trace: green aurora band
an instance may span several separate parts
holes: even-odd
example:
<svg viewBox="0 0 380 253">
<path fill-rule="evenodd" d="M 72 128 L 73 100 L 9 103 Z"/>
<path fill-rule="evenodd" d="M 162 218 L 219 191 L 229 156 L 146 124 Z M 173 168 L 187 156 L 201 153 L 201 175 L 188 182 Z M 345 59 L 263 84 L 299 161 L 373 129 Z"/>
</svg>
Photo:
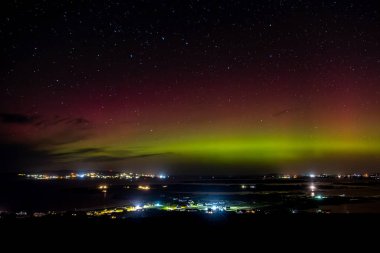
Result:
<svg viewBox="0 0 380 253">
<path fill-rule="evenodd" d="M 151 156 L 164 157 L 164 159 L 173 160 L 184 162 L 194 162 L 216 164 L 263 164 L 267 165 L 292 164 L 318 160 L 323 161 L 332 158 L 338 158 L 343 160 L 367 157 L 380 157 L 380 143 L 377 139 L 365 140 L 342 138 L 313 138 L 306 136 L 289 136 L 285 137 L 281 136 L 264 136 L 266 135 L 254 136 L 251 135 L 243 136 L 198 136 L 171 138 L 147 139 L 134 143 L 130 143 L 127 145 L 121 141 L 109 146 L 101 145 L 98 147 L 92 145 L 93 150 L 76 156 L 62 156 L 62 161 L 65 162 L 95 158 L 99 157 L 116 160 L 146 158 Z M 57 150 L 53 153 L 57 155 L 67 153 L 72 154 L 79 150 L 90 149 L 88 145 L 80 148 L 76 147 L 68 147 Z"/>
</svg>

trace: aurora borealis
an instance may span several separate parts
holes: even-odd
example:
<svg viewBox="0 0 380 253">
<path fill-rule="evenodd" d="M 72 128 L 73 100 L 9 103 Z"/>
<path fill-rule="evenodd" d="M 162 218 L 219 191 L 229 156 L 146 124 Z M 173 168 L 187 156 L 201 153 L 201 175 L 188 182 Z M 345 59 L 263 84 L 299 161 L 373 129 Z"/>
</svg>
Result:
<svg viewBox="0 0 380 253">
<path fill-rule="evenodd" d="M 1 51 L 0 124 L 0 167 L 1 171 L 45 169 L 68 169 L 77 168 L 151 170 L 175 173 L 238 173 L 253 174 L 259 172 L 311 172 L 378 171 L 380 159 L 380 43 L 380 13 L 375 1 L 275 1 L 62 1 L 58 3 L 47 1 L 6 1 L 2 3 L 0 33 L 3 46 Z"/>
</svg>

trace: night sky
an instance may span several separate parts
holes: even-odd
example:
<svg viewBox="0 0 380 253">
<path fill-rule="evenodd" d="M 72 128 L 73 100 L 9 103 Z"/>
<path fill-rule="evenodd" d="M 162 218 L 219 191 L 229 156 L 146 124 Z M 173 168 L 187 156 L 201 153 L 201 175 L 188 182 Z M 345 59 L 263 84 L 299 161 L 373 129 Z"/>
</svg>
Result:
<svg viewBox="0 0 380 253">
<path fill-rule="evenodd" d="M 0 171 L 29 171 L 45 169 L 127 169 L 133 171 L 156 171 L 181 174 L 186 173 L 209 174 L 213 173 L 248 174 L 263 172 L 371 172 L 380 170 L 380 11 L 376 1 L 274 1 L 28 1 L 2 1 L 0 11 L 0 65 Z"/>
</svg>

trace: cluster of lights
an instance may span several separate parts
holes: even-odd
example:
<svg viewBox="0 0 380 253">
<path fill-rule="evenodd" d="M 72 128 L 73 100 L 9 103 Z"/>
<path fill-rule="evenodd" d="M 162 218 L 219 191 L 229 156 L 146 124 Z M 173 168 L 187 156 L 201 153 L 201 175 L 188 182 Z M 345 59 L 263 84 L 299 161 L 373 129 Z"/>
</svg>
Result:
<svg viewBox="0 0 380 253">
<path fill-rule="evenodd" d="M 380 176 L 377 174 L 362 173 L 346 174 L 339 174 L 335 175 L 331 174 L 315 174 L 311 173 L 313 174 L 308 174 L 307 177 L 312 178 L 335 178 L 339 179 L 344 178 L 377 178 Z"/>
<path fill-rule="evenodd" d="M 147 191 L 151 189 L 152 188 L 148 185 L 139 185 L 137 188 L 138 190 Z M 96 188 L 98 189 L 102 191 L 102 192 L 106 192 L 109 187 L 107 185 L 103 184 L 101 185 L 100 185 Z M 126 186 L 123 188 L 130 189 L 130 186 Z"/>
<path fill-rule="evenodd" d="M 195 203 L 194 201 L 175 198 L 172 199 L 178 203 L 161 203 L 157 201 L 155 202 L 145 204 L 137 202 L 133 205 L 126 206 L 122 207 L 110 208 L 88 211 L 85 213 L 89 217 L 101 217 L 105 216 L 113 219 L 125 217 L 125 215 L 130 212 L 143 212 L 146 210 L 152 210 L 180 212 L 192 212 L 197 211 L 202 212 L 208 214 L 226 213 L 249 214 L 253 214 L 262 211 L 253 205 L 249 204 L 243 204 L 229 205 L 223 201 L 218 201 L 202 203 Z M 59 215 L 59 213 L 49 213 L 36 213 L 32 215 L 35 217 L 42 217 L 46 215 Z M 97 188 L 105 192 L 108 188 L 108 185 L 101 185 Z M 319 194 L 314 197 L 317 200 L 321 200 L 325 198 L 325 197 Z M 20 212 L 16 214 L 19 216 L 27 216 L 27 212 Z M 299 211 L 292 209 L 289 211 L 292 213 L 296 213 Z M 71 215 L 75 216 L 78 214 L 74 213 Z M 65 213 L 60 213 L 61 215 Z"/>
<path fill-rule="evenodd" d="M 140 190 L 142 190 L 146 191 L 151 189 L 150 186 L 145 186 L 142 185 L 138 186 L 139 191 Z"/>
<path fill-rule="evenodd" d="M 241 185 L 241 189 L 245 189 L 250 188 L 250 189 L 254 189 L 257 187 L 254 185 L 243 185 L 245 184 Z"/>
<path fill-rule="evenodd" d="M 119 173 L 112 175 L 108 175 L 100 173 L 95 172 L 91 172 L 89 173 L 71 173 L 67 175 L 62 176 L 43 174 L 27 174 L 21 173 L 17 175 L 19 176 L 26 177 L 31 179 L 44 180 L 66 179 L 130 179 L 149 178 L 153 178 L 164 179 L 169 178 L 166 176 L 161 174 L 157 175 L 153 174 L 149 174 L 127 173 Z"/>
<path fill-rule="evenodd" d="M 60 176 L 56 175 L 42 174 L 27 174 L 21 173 L 17 175 L 24 177 L 32 179 L 44 180 L 65 179 L 131 179 L 148 178 L 167 179 L 168 176 L 161 174 L 149 174 L 141 173 L 143 174 L 135 173 L 126 173 L 126 172 L 110 175 L 97 172 L 92 172 L 88 173 L 71 173 L 67 175 Z M 346 174 L 342 175 L 342 174 L 335 175 L 323 174 L 319 174 L 309 173 L 311 174 L 298 175 L 282 174 L 272 178 L 286 179 L 309 178 L 335 178 L 339 179 L 344 178 L 369 178 L 380 179 L 380 174 L 374 174 L 362 173 Z M 268 178 L 264 175 L 264 179 Z"/>
<path fill-rule="evenodd" d="M 23 176 L 31 179 L 40 180 L 50 180 L 59 179 L 62 177 L 57 176 L 41 174 L 19 174 L 19 176 Z"/>
<path fill-rule="evenodd" d="M 315 183 L 311 183 L 309 187 L 310 191 L 311 191 L 310 196 L 315 199 L 320 200 L 327 198 L 323 196 L 324 195 L 318 194 L 316 196 L 315 190 L 316 192 L 317 188 L 314 184 Z"/>
<path fill-rule="evenodd" d="M 163 204 L 159 202 L 150 203 L 144 204 L 137 204 L 130 206 L 92 211 L 87 212 L 87 216 L 112 216 L 119 215 L 125 212 L 138 212 L 146 210 L 150 210 L 175 211 L 181 211 L 179 212 L 188 211 L 188 212 L 195 211 L 199 211 L 204 212 L 210 214 L 221 212 L 252 213 L 256 213 L 252 206 L 226 206 L 224 202 L 195 203 L 193 201 L 189 201 L 189 202 L 181 204 Z"/>
<path fill-rule="evenodd" d="M 104 193 L 106 193 L 108 188 L 108 186 L 106 185 L 101 185 L 97 188 L 100 190 Z"/>
<path fill-rule="evenodd" d="M 311 192 L 310 195 L 311 197 L 315 197 L 315 190 L 317 189 L 315 185 L 313 184 L 315 183 L 311 183 L 311 186 L 310 184 L 309 188 Z"/>
<path fill-rule="evenodd" d="M 379 179 L 380 177 L 380 175 L 378 174 L 361 173 L 347 174 L 324 174 L 326 173 L 318 174 L 311 173 L 309 174 L 296 175 L 285 174 L 281 174 L 276 177 L 279 179 L 288 179 L 307 178 L 339 178 L 337 179 L 346 178 L 374 178 Z M 268 176 L 264 176 L 264 179 L 268 178 L 266 177 Z"/>
<path fill-rule="evenodd" d="M 355 174 L 339 175 L 341 174 L 337 175 L 337 177 L 338 179 L 343 178 L 374 178 L 379 179 L 379 175 L 378 174 L 374 174 L 362 173 L 364 174 L 357 173 L 353 173 Z"/>
</svg>

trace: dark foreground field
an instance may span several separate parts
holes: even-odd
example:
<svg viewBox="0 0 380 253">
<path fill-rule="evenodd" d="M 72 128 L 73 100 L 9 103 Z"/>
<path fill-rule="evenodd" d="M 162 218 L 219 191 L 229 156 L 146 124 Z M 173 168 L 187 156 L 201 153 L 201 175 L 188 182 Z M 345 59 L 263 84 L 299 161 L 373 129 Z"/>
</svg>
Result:
<svg viewBox="0 0 380 253">
<path fill-rule="evenodd" d="M 2 238 L 8 237 L 17 238 L 24 241 L 43 241 L 47 243 L 56 242 L 65 246 L 71 240 L 82 243 L 88 242 L 88 246 L 93 246 L 100 242 L 97 238 L 103 242 L 110 242 L 109 247 L 120 241 L 132 243 L 136 240 L 160 242 L 167 247 L 171 247 L 172 243 L 179 242 L 193 245 L 202 242 L 215 243 L 220 246 L 233 240 L 241 241 L 245 244 L 250 244 L 254 238 L 256 244 L 260 240 L 271 241 L 276 244 L 279 240 L 293 245 L 305 240 L 313 245 L 335 242 L 354 244 L 366 244 L 376 239 L 380 221 L 380 215 L 338 215 L 334 214 L 308 215 L 232 215 L 228 217 L 212 217 L 204 215 L 178 214 L 161 217 L 110 220 L 106 219 L 70 218 L 51 218 L 9 219 L 0 221 L 1 233 Z M 151 243 L 140 247 L 153 246 Z M 360 241 L 362 237 L 366 241 Z"/>
</svg>

